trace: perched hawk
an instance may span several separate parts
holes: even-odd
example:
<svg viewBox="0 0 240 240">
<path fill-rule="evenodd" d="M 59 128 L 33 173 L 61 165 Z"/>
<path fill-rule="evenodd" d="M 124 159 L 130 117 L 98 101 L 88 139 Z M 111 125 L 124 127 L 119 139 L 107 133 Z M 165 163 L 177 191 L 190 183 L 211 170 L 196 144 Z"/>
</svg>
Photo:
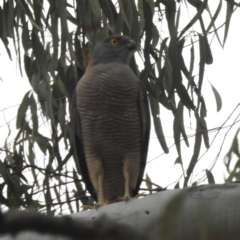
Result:
<svg viewBox="0 0 240 240">
<path fill-rule="evenodd" d="M 85 73 L 78 83 L 73 97 L 71 118 L 74 137 L 74 147 L 77 154 L 76 164 L 79 166 L 81 174 L 87 189 L 99 206 L 105 204 L 111 199 L 129 199 L 138 194 L 143 175 L 146 162 L 148 148 L 150 125 L 150 118 L 146 91 L 144 86 L 132 70 L 129 65 L 130 60 L 136 48 L 135 42 L 126 36 L 114 35 L 106 38 L 97 44 L 93 50 Z"/>
</svg>

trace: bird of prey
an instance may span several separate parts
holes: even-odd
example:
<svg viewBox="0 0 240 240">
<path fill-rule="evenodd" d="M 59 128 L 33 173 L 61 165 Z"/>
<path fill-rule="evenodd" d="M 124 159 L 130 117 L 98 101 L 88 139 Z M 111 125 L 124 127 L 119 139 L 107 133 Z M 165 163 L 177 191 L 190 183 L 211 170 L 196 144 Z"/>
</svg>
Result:
<svg viewBox="0 0 240 240">
<path fill-rule="evenodd" d="M 150 124 L 149 110 L 146 91 L 144 86 L 129 66 L 130 60 L 136 48 L 136 43 L 127 36 L 114 35 L 104 39 L 96 45 L 91 54 L 85 73 L 78 83 L 72 100 L 71 119 L 74 138 L 74 146 L 77 158 L 76 163 L 79 168 L 87 189 L 99 206 L 106 204 L 112 199 L 130 199 L 137 195 L 141 184 L 146 162 L 148 147 Z"/>
</svg>

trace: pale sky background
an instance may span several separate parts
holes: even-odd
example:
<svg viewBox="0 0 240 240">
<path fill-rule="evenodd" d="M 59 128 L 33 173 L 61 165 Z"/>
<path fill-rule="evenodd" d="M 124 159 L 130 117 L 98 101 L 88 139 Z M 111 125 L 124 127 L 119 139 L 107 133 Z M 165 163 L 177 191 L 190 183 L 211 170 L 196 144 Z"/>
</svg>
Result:
<svg viewBox="0 0 240 240">
<path fill-rule="evenodd" d="M 240 17 L 239 10 L 232 17 L 229 34 L 224 50 L 223 50 L 215 37 L 211 45 L 212 52 L 214 60 L 213 64 L 206 66 L 205 77 L 202 92 L 206 102 L 208 110 L 206 119 L 209 129 L 220 127 L 240 101 L 240 28 L 239 30 Z M 11 46 L 13 60 L 10 61 L 3 45 L 1 41 L 0 46 L 0 107 L 0 147 L 2 147 L 7 136 L 8 132 L 8 124 L 10 124 L 10 128 L 12 132 L 11 141 L 16 134 L 15 127 L 15 121 L 18 107 L 21 102 L 24 95 L 31 88 L 25 75 L 23 65 L 23 79 L 20 75 L 19 68 L 13 48 Z M 181 176 L 182 172 L 180 165 L 174 165 L 177 155 L 175 145 L 170 149 L 170 153 L 166 155 L 161 148 L 155 135 L 153 125 L 152 126 L 148 162 L 146 170 L 152 181 L 164 187 L 172 183 L 171 188 L 175 185 L 174 182 Z M 229 128 L 221 130 L 213 145 L 196 166 L 194 172 L 192 182 L 198 179 L 202 176 L 202 171 L 209 167 L 216 157 L 219 152 L 225 133 Z M 224 183 L 224 173 L 227 177 L 223 161 L 224 157 L 229 149 L 236 131 L 240 126 L 239 122 L 232 129 L 227 136 L 216 165 L 213 170 L 214 177 L 217 183 Z M 172 113 L 164 109 L 164 107 L 160 106 L 160 115 L 169 148 L 174 142 L 172 128 L 173 122 Z M 187 168 L 193 152 L 194 138 L 189 138 L 190 147 L 186 148 L 184 142 L 182 142 L 182 150 L 184 169 Z M 216 108 L 215 99 L 208 80 L 218 91 L 222 98 L 223 105 L 221 111 L 217 113 Z M 185 125 L 188 129 L 188 134 L 195 134 L 195 129 L 190 130 L 190 121 L 186 118 Z M 226 125 L 231 125 L 236 116 L 240 113 L 240 106 Z M 220 26 L 224 22 L 225 16 L 225 10 L 222 10 L 222 16 L 216 26 Z M 210 143 L 215 135 L 216 131 L 209 132 Z M 220 32 L 220 37 L 222 42 L 223 36 L 222 28 Z M 0 159 L 3 160 L 3 155 L 0 150 Z M 205 151 L 203 143 L 202 155 Z M 191 113 L 192 119 L 194 121 L 193 113 Z M 213 39 L 210 36 L 209 43 Z M 187 118 L 189 113 L 185 111 Z M 193 16 L 195 11 L 190 14 Z"/>
</svg>

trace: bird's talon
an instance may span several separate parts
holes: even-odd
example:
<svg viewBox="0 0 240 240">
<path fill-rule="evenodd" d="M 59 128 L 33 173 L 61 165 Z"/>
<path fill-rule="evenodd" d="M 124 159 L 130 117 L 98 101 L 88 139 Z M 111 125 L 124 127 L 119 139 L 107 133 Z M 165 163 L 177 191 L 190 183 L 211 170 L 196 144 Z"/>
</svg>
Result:
<svg viewBox="0 0 240 240">
<path fill-rule="evenodd" d="M 83 207 L 83 211 L 91 209 L 94 209 L 95 207 L 96 206 L 86 205 L 81 206 Z"/>
</svg>

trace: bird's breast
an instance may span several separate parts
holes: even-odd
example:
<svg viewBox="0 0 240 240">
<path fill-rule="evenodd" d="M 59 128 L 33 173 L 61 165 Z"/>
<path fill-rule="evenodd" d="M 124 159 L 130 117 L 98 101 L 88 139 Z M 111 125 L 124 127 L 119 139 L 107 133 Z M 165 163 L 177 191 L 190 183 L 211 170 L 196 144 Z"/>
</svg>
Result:
<svg viewBox="0 0 240 240">
<path fill-rule="evenodd" d="M 129 67 L 121 69 L 120 66 L 115 66 L 115 68 L 95 69 L 83 76 L 77 87 L 77 106 L 81 121 L 81 129 L 85 145 L 89 149 L 93 148 L 98 149 L 99 154 L 122 154 L 140 147 L 141 131 L 141 122 L 138 103 L 138 92 L 137 83 L 138 79 Z"/>
</svg>

